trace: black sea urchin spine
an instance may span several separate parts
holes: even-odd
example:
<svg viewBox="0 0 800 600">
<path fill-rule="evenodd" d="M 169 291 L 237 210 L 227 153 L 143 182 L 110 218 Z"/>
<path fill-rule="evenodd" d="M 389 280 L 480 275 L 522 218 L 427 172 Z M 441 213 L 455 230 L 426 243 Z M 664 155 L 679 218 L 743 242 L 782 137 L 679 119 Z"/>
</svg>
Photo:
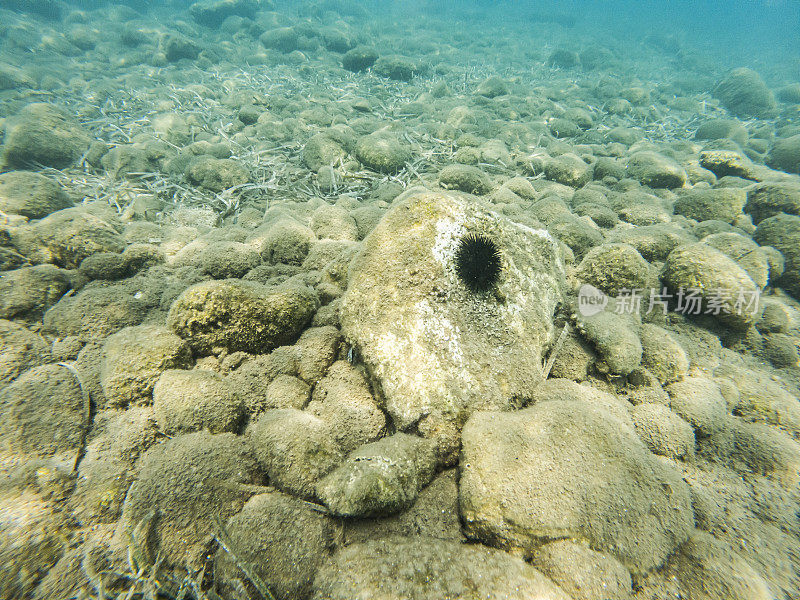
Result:
<svg viewBox="0 0 800 600">
<path fill-rule="evenodd" d="M 499 280 L 502 270 L 502 264 L 500 248 L 494 240 L 484 234 L 469 233 L 460 240 L 455 253 L 455 269 L 459 278 L 469 290 L 475 293 L 487 292 L 494 288 Z"/>
</svg>

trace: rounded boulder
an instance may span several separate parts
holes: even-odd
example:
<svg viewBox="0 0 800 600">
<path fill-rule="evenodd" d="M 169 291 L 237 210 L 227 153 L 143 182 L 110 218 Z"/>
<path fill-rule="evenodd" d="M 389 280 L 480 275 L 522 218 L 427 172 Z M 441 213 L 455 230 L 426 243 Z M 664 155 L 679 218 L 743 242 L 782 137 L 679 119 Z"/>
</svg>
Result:
<svg viewBox="0 0 800 600">
<path fill-rule="evenodd" d="M 208 354 L 218 348 L 225 348 L 231 352 L 242 351 L 253 353 L 264 353 L 278 346 L 293 342 L 313 316 L 318 306 L 316 294 L 310 288 L 294 285 L 285 285 L 275 288 L 270 288 L 252 281 L 222 280 L 199 283 L 185 290 L 174 302 L 167 317 L 168 324 L 175 333 L 187 340 L 194 350 L 202 354 Z"/>
</svg>

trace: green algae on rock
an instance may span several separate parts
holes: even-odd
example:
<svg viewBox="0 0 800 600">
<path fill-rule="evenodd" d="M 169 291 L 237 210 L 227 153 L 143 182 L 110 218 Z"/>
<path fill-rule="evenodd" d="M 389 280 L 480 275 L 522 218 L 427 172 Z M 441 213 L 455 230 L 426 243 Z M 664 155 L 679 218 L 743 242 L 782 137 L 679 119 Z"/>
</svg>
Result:
<svg viewBox="0 0 800 600">
<path fill-rule="evenodd" d="M 103 389 L 109 405 L 119 407 L 140 404 L 150 404 L 153 387 L 163 372 L 169 369 L 188 368 L 192 365 L 191 349 L 187 343 L 163 325 L 141 325 L 134 327 L 127 327 L 109 336 L 104 343 L 104 355 L 100 375 Z"/>
<path fill-rule="evenodd" d="M 395 173 L 402 169 L 411 158 L 411 151 L 396 135 L 388 131 L 381 130 L 365 136 L 358 141 L 355 148 L 355 154 L 359 161 L 369 168 L 382 173 Z"/>
<path fill-rule="evenodd" d="M 146 451 L 140 460 L 140 470 L 136 480 L 129 489 L 123 507 L 122 517 L 118 524 L 118 535 L 123 539 L 125 531 L 130 532 L 156 510 L 160 518 L 151 520 L 153 551 L 160 552 L 167 565 L 185 570 L 187 563 L 196 567 L 202 564 L 206 554 L 208 538 L 213 529 L 213 516 L 226 520 L 242 509 L 248 496 L 238 486 L 264 483 L 264 478 L 248 444 L 244 443 L 233 434 L 225 433 L 214 435 L 204 431 L 177 436 Z"/>
<path fill-rule="evenodd" d="M 240 563 L 244 561 L 253 566 L 256 574 L 278 598 L 307 598 L 310 592 L 314 576 L 319 568 L 329 556 L 337 539 L 337 523 L 329 517 L 315 510 L 309 503 L 280 492 L 257 494 L 247 501 L 241 511 L 229 519 L 224 528 L 238 551 L 235 559 L 221 547 L 217 550 L 214 568 L 218 585 L 230 594 L 224 597 L 236 598 L 241 585 Z"/>
<path fill-rule="evenodd" d="M 6 213 L 17 214 L 33 219 L 42 218 L 53 212 L 72 206 L 72 201 L 60 186 L 50 179 L 40 174 L 26 171 L 13 171 L 0 175 L 0 210 Z"/>
<path fill-rule="evenodd" d="M 87 428 L 87 410 L 84 394 L 79 381 L 69 369 L 56 363 L 35 367 L 18 378 L 0 391 L 0 437 L 3 452 L 8 450 L 32 457 L 46 457 L 66 454 L 71 460 L 81 447 Z"/>
<path fill-rule="evenodd" d="M 167 320 L 169 326 L 180 336 L 187 340 L 194 350 L 202 354 L 210 354 L 220 347 L 232 351 L 243 351 L 255 353 L 266 352 L 278 346 L 293 341 L 312 318 L 318 306 L 316 294 L 310 288 L 294 285 L 269 288 L 255 282 L 240 280 L 223 280 L 199 283 L 184 291 L 172 305 Z"/>
<path fill-rule="evenodd" d="M 748 68 L 736 68 L 729 72 L 718 84 L 714 90 L 714 95 L 719 98 L 729 111 L 735 115 L 742 118 L 755 117 L 770 118 L 776 111 L 776 103 L 773 95 L 758 73 Z"/>
<path fill-rule="evenodd" d="M 26 168 L 35 163 L 56 168 L 68 167 L 77 161 L 90 146 L 90 138 L 84 129 L 67 113 L 52 105 L 42 103 L 28 104 L 16 115 L 10 118 L 5 126 L 5 135 L 0 167 Z"/>
<path fill-rule="evenodd" d="M 725 254 L 708 244 L 698 243 L 680 247 L 671 252 L 668 256 L 661 275 L 662 282 L 675 294 L 681 290 L 688 294 L 690 289 L 695 289 L 702 300 L 702 311 L 710 310 L 719 321 L 739 330 L 746 329 L 754 322 L 758 314 L 758 294 L 760 290 L 742 267 Z M 740 302 L 740 296 L 745 300 Z"/>
</svg>

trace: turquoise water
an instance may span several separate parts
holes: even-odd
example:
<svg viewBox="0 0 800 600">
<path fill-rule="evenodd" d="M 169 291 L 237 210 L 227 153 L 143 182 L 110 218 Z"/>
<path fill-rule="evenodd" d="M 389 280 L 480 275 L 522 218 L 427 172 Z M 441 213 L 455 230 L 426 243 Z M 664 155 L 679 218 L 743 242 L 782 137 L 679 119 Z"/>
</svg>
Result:
<svg viewBox="0 0 800 600">
<path fill-rule="evenodd" d="M 717 2 L 338 0 L 0 0 L 0 600 L 286 599 L 291 600 L 798 600 L 800 593 L 800 1 Z"/>
</svg>

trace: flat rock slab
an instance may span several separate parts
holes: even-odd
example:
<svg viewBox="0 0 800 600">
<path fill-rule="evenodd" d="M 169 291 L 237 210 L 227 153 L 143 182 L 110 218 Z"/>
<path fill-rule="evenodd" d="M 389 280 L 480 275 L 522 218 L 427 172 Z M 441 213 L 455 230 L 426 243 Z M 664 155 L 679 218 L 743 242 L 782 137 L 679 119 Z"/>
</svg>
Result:
<svg viewBox="0 0 800 600">
<path fill-rule="evenodd" d="M 481 202 L 453 193 L 434 193 L 420 188 L 402 195 L 365 240 L 349 271 L 349 284 L 342 301 L 341 318 L 343 332 L 360 353 L 372 376 L 379 382 L 388 411 L 399 429 L 407 429 L 428 414 L 461 424 L 476 409 L 507 409 L 530 393 L 541 378 L 542 350 L 552 335 L 552 317 L 563 290 L 564 269 L 558 244 L 546 231 L 527 228 L 490 211 Z M 495 287 L 487 292 L 472 292 L 457 275 L 455 255 L 462 239 L 469 234 L 478 234 L 492 240 L 498 247 L 502 269 Z"/>
</svg>

